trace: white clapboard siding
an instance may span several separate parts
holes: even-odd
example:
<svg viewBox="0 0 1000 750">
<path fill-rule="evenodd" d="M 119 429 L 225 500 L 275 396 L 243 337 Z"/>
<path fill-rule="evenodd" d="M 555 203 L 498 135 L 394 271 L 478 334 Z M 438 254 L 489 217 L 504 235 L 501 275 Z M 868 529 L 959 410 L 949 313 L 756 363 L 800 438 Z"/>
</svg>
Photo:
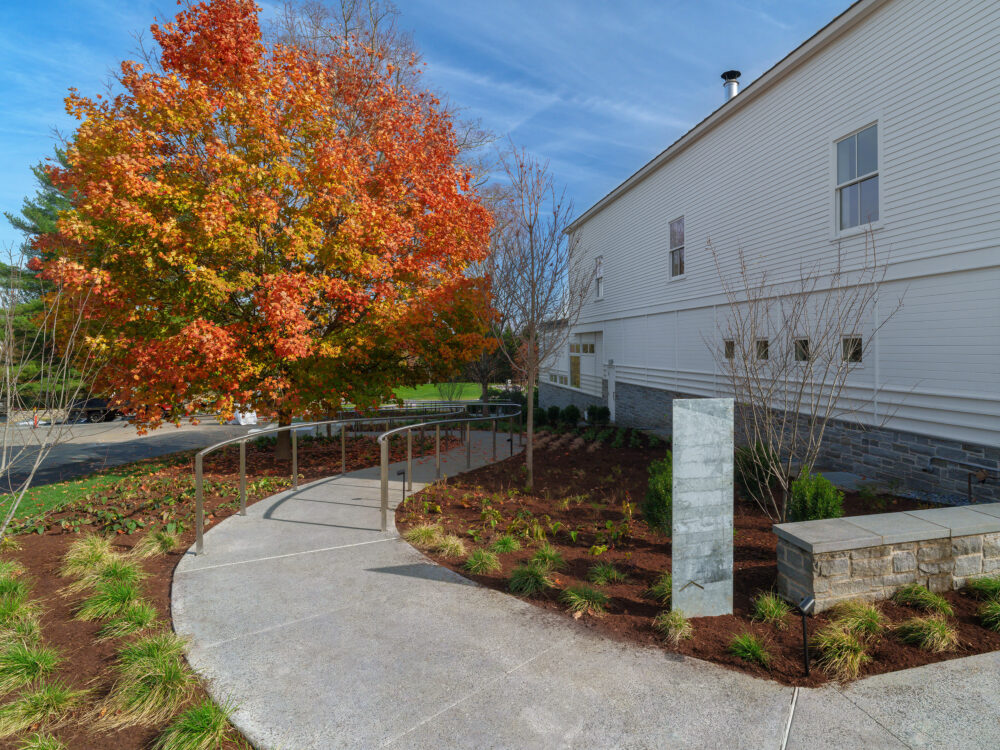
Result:
<svg viewBox="0 0 1000 750">
<path fill-rule="evenodd" d="M 793 280 L 806 268 L 829 266 L 839 256 L 850 267 L 866 250 L 866 234 L 854 231 L 837 237 L 835 218 L 834 141 L 877 121 L 879 127 L 880 218 L 871 234 L 880 257 L 890 259 L 889 279 L 879 300 L 883 314 L 902 296 L 903 306 L 878 335 L 878 344 L 851 378 L 844 405 L 863 404 L 859 419 L 875 423 L 891 415 L 890 426 L 925 434 L 989 444 L 1000 442 L 1000 98 L 993 92 L 1000 75 L 1000 2 L 957 0 L 870 0 L 860 3 L 727 104 L 664 155 L 584 215 L 573 227 L 577 255 L 587 261 L 603 256 L 604 297 L 586 304 L 576 332 L 600 333 L 599 363 L 614 359 L 617 381 L 709 396 L 723 388 L 710 344 L 719 345 L 719 324 L 727 309 L 710 243 L 730 277 L 739 251 L 772 280 Z M 669 278 L 668 222 L 685 217 L 685 278 Z"/>
</svg>

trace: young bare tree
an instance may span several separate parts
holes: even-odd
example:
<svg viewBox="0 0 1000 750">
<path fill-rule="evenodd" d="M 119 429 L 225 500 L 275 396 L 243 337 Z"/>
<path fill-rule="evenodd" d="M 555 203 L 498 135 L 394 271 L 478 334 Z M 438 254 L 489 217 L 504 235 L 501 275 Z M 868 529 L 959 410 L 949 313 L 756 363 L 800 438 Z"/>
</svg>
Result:
<svg viewBox="0 0 1000 750">
<path fill-rule="evenodd" d="M 3 422 L 0 438 L 0 539 L 6 533 L 37 473 L 53 448 L 71 437 L 73 406 L 88 395 L 86 384 L 91 381 L 99 362 L 80 330 L 86 315 L 87 298 L 68 294 L 60 286 L 45 283 L 23 268 L 24 257 L 20 257 L 5 266 L 0 283 L 0 325 L 3 331 L 0 346 L 0 406 Z"/>
<path fill-rule="evenodd" d="M 534 389 L 540 372 L 559 356 L 587 298 L 593 279 L 593 269 L 574 254 L 574 243 L 566 231 L 572 219 L 573 206 L 566 198 L 564 190 L 557 190 L 547 164 L 535 160 L 525 150 L 512 147 L 500 156 L 500 165 L 508 186 L 505 199 L 499 202 L 494 213 L 496 220 L 492 241 L 490 264 L 494 305 L 514 336 L 501 340 L 501 345 L 527 395 L 527 442 L 526 449 L 527 487 L 533 487 Z"/>
<path fill-rule="evenodd" d="M 878 409 L 878 384 L 856 383 L 864 388 L 848 390 L 854 373 L 868 357 L 880 331 L 902 306 L 902 297 L 881 299 L 889 258 L 877 256 L 873 235 L 868 231 L 863 256 L 847 262 L 839 254 L 830 267 L 802 266 L 793 281 L 772 282 L 765 271 L 755 271 L 740 248 L 734 274 L 724 272 L 733 267 L 724 263 L 715 247 L 709 244 L 727 301 L 727 313 L 718 323 L 720 340 L 708 342 L 736 402 L 739 426 L 751 448 L 760 486 L 745 488 L 770 519 L 786 521 L 791 482 L 812 470 L 820 454 L 829 420 L 857 421 L 862 412 L 869 425 L 880 426 L 892 415 Z"/>
</svg>

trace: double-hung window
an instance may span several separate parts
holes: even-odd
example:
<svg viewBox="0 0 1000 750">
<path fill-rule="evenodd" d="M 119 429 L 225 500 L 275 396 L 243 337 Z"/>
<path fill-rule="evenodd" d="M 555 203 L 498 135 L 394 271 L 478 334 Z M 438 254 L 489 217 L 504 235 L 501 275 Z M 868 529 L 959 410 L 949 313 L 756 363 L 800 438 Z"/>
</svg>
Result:
<svg viewBox="0 0 1000 750">
<path fill-rule="evenodd" d="M 603 257 L 599 256 L 596 260 L 595 267 L 595 290 L 597 299 L 603 299 L 604 295 Z"/>
<path fill-rule="evenodd" d="M 683 276 L 685 272 L 684 239 L 684 216 L 670 222 L 669 229 L 670 253 L 670 272 L 671 278 Z"/>
<path fill-rule="evenodd" d="M 839 230 L 845 230 L 877 221 L 879 217 L 878 133 L 876 124 L 836 142 L 837 178 L 836 198 Z"/>
</svg>

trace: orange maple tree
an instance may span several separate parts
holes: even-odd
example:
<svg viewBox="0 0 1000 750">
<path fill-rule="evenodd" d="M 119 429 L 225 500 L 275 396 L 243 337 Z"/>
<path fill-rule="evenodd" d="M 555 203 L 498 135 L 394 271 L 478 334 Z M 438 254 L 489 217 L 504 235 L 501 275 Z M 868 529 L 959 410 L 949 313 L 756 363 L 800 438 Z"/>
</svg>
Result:
<svg viewBox="0 0 1000 750">
<path fill-rule="evenodd" d="M 98 385 L 147 427 L 206 406 L 226 414 L 240 408 L 274 409 L 284 416 L 322 413 L 347 400 L 364 405 L 391 395 L 394 388 L 449 373 L 484 347 L 487 300 L 482 284 L 464 271 L 486 254 L 491 219 L 461 166 L 451 121 L 433 96 L 395 84 L 392 66 L 345 37 L 332 53 L 263 43 L 256 5 L 248 0 L 213 0 L 184 7 L 172 23 L 150 27 L 160 52 L 144 63 L 128 61 L 121 65 L 119 94 L 106 98 L 69 93 L 66 109 L 81 122 L 67 149 L 68 168 L 51 167 L 53 183 L 74 197 L 72 208 L 61 215 L 57 233 L 40 239 L 44 276 L 87 293 L 93 341 L 106 360 Z"/>
</svg>

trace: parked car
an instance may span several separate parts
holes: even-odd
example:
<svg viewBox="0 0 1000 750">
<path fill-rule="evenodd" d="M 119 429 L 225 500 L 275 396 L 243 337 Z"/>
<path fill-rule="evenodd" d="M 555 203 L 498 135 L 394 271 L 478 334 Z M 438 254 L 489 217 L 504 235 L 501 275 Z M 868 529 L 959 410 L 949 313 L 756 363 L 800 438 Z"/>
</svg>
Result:
<svg viewBox="0 0 1000 750">
<path fill-rule="evenodd" d="M 69 421 L 74 422 L 82 420 L 89 422 L 111 422 L 119 416 L 119 412 L 115 409 L 109 407 L 107 399 L 98 398 L 94 397 L 77 401 L 69 407 Z"/>
</svg>

